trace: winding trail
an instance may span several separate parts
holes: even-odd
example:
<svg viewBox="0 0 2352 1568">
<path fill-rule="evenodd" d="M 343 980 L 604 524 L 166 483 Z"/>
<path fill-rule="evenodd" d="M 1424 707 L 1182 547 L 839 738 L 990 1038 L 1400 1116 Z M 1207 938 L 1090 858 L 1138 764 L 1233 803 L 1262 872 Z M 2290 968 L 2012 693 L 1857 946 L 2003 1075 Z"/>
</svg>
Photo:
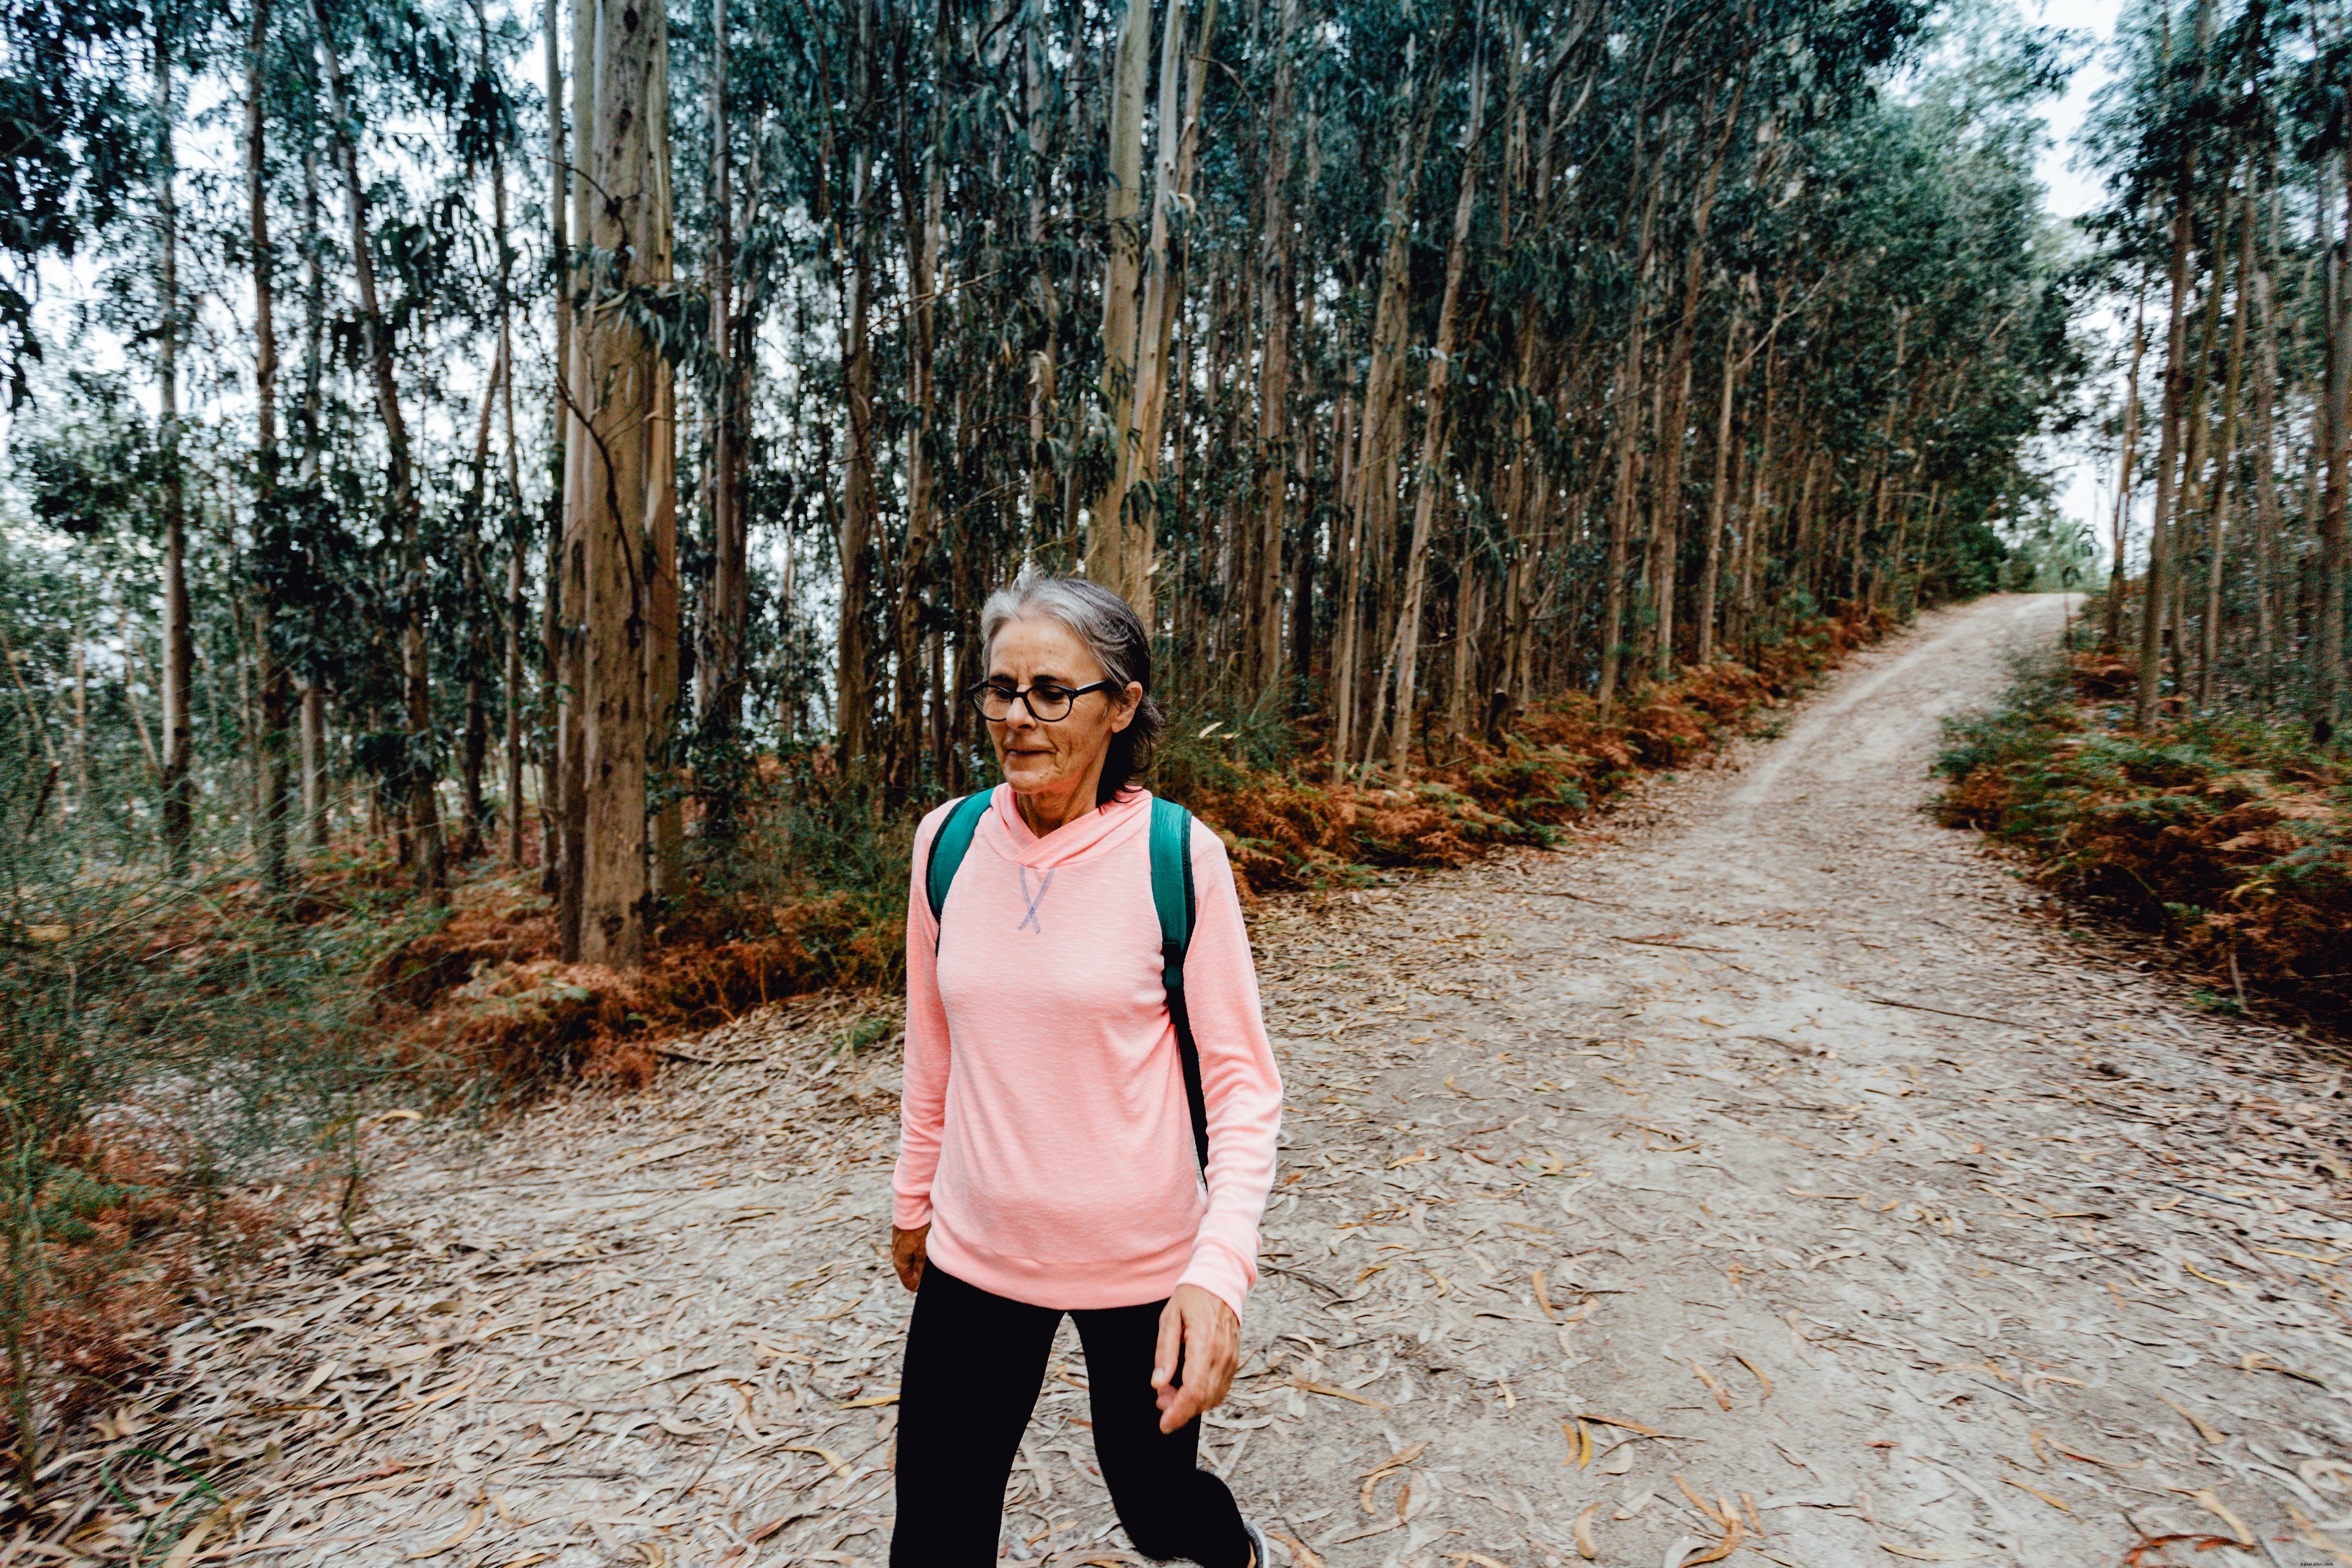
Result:
<svg viewBox="0 0 2352 1568">
<path fill-rule="evenodd" d="M 1297 1563 L 1528 1565 L 1766 1561 L 1811 1568 L 1975 1560 L 2025 1568 L 2118 1564 L 2147 1537 L 2193 1536 L 2136 1561 L 2226 1565 L 2352 1563 L 2352 1343 L 2339 1270 L 2352 1256 L 2344 1073 L 2287 1032 L 2224 1019 L 2106 939 L 2079 934 L 1978 843 L 1924 815 L 1938 716 L 1997 696 L 2014 651 L 2055 636 L 2062 601 L 2013 595 L 1928 615 L 1792 710 L 1784 734 L 1658 786 L 1568 847 L 1257 911 L 1256 932 L 1292 1107 L 1235 1399 L 1212 1419 L 1206 1452 Z M 275 1261 L 259 1295 L 176 1337 L 171 1401 L 132 1420 L 202 1429 L 231 1499 L 193 1562 L 495 1564 L 879 1563 L 887 1540 L 890 1405 L 906 1304 L 881 1256 L 896 1109 L 889 1052 L 842 1053 L 854 1003 L 770 1009 L 688 1047 L 690 1060 L 635 1098 L 572 1094 L 479 1143 L 394 1123 L 364 1247 L 338 1256 L 323 1221 Z M 1082 1359 L 1066 1328 L 1007 1512 L 1011 1558 L 1131 1563 L 1090 1465 Z"/>
</svg>

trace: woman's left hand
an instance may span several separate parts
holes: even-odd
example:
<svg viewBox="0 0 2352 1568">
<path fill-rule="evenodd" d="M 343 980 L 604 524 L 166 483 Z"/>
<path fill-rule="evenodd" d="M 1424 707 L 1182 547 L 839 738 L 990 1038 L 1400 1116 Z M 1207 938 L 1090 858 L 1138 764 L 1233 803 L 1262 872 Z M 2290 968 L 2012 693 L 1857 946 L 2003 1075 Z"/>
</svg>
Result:
<svg viewBox="0 0 2352 1568">
<path fill-rule="evenodd" d="M 1161 1313 L 1151 1383 L 1160 1414 L 1160 1429 L 1171 1434 L 1226 1399 L 1238 1361 L 1238 1321 L 1231 1307 L 1212 1293 L 1195 1285 L 1179 1286 Z M 1181 1354 L 1182 1375 L 1181 1386 L 1175 1381 Z"/>
</svg>

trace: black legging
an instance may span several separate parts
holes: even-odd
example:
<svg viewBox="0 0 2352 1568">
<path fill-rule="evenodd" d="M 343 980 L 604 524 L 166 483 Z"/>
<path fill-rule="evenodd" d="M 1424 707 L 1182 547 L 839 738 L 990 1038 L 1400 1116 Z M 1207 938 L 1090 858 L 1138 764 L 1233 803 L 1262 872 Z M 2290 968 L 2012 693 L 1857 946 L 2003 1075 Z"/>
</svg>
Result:
<svg viewBox="0 0 2352 1568">
<path fill-rule="evenodd" d="M 889 1556 L 893 1568 L 995 1568 L 1006 1481 L 1043 1380 L 1062 1311 L 1010 1300 L 958 1279 L 931 1262 L 923 1272 L 912 1312 L 901 1385 L 896 1464 L 897 1521 Z M 1205 1568 L 1244 1568 L 1251 1557 L 1248 1538 L 1234 1499 L 1223 1481 L 1196 1467 L 1199 1421 L 1162 1435 L 1150 1378 L 1162 1302 L 1072 1312 L 1087 1357 L 1096 1453 L 1118 1516 L 1139 1552 L 1156 1559 L 1187 1558 Z"/>
</svg>

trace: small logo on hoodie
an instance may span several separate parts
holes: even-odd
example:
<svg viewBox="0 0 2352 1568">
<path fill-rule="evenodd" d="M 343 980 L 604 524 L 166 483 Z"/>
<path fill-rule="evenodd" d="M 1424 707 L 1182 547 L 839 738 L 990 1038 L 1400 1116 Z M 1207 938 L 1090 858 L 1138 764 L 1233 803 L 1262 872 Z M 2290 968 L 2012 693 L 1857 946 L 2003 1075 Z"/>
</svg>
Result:
<svg viewBox="0 0 2352 1568">
<path fill-rule="evenodd" d="M 1018 869 L 1022 895 L 1026 906 L 1024 916 L 1016 928 L 1016 932 L 1024 930 L 1034 930 L 1042 935 L 1043 928 L 1037 918 L 1037 910 L 1051 886 L 1056 873 L 1053 868 L 1045 871 L 1034 895 L 1030 894 L 1027 878 L 1028 868 L 1021 865 Z"/>
</svg>

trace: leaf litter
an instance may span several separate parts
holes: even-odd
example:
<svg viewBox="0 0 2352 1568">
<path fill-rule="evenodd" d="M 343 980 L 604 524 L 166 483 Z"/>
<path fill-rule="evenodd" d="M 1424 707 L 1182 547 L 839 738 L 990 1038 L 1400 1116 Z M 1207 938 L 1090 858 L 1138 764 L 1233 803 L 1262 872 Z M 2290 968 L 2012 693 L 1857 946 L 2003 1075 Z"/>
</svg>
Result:
<svg viewBox="0 0 2352 1568">
<path fill-rule="evenodd" d="M 1234 1399 L 1206 1423 L 1202 1447 L 1293 1565 L 1779 1562 L 2163 1562 L 2166 1545 L 2265 1553 L 2274 1539 L 2352 1548 L 2352 1426 L 2331 1390 L 2352 1388 L 2346 1074 L 2293 1037 L 2196 1011 L 2116 947 L 2060 935 L 2035 894 L 1916 811 L 1933 710 L 2000 684 L 2002 637 L 2042 611 L 1998 599 L 1927 616 L 1800 710 L 1785 739 L 1634 792 L 1609 823 L 1454 871 L 1257 905 L 1253 928 L 1290 1108 Z M 679 1048 L 655 1083 L 628 1094 L 574 1089 L 479 1136 L 393 1121 L 375 1135 L 397 1148 L 352 1242 L 323 1215 L 291 1235 L 235 1293 L 167 1334 L 167 1364 L 55 1464 L 47 1509 L 0 1542 L 0 1562 L 594 1564 L 879 1563 L 887 1553 L 903 1298 L 886 1258 L 897 1051 L 843 1049 L 887 1011 L 872 997 L 823 997 L 759 1010 Z M 1007 1497 L 1007 1561 L 1134 1563 L 1094 1464 L 1082 1352 L 1066 1327 Z M 1874 1008 L 1870 993 L 1934 997 L 1949 1014 Z"/>
</svg>

